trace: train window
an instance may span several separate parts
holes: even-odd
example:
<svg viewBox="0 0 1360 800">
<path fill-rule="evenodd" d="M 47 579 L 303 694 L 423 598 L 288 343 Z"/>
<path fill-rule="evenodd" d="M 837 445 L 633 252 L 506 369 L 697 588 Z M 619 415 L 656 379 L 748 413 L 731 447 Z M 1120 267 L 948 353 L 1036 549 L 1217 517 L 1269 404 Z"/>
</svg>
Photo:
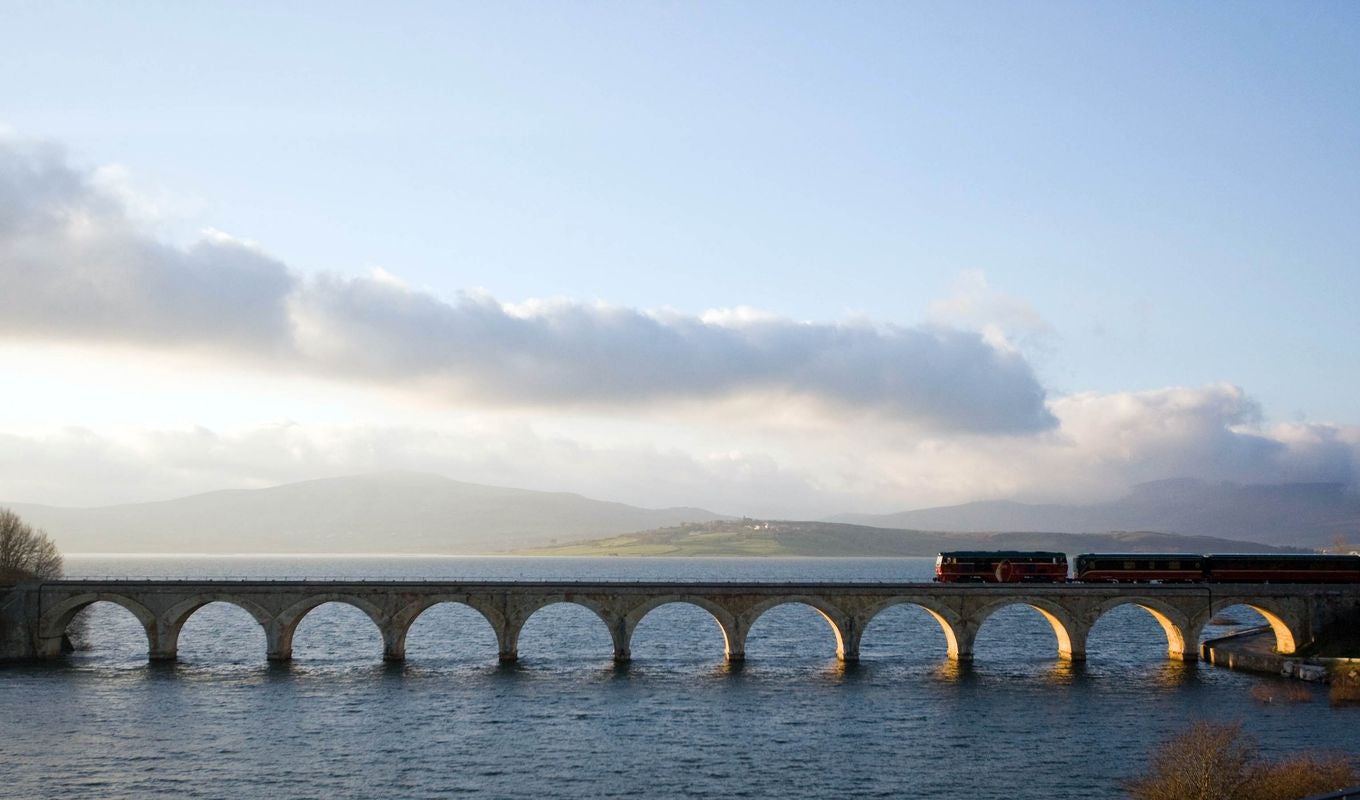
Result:
<svg viewBox="0 0 1360 800">
<path fill-rule="evenodd" d="M 1181 570 L 1181 562 L 1172 560 L 1168 564 L 1168 569 L 1173 570 Z"/>
<path fill-rule="evenodd" d="M 1130 570 L 1136 569 L 1136 562 L 1132 561 L 1124 561 L 1123 564 L 1123 569 Z"/>
</svg>

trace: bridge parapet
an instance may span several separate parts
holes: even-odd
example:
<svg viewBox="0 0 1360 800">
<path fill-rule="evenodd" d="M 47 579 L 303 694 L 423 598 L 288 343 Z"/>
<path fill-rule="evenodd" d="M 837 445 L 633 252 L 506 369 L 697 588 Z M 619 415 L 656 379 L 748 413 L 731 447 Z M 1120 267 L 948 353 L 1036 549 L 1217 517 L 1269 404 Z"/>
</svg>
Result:
<svg viewBox="0 0 1360 800">
<path fill-rule="evenodd" d="M 292 636 L 309 611 L 327 602 L 341 602 L 363 610 L 381 632 L 386 660 L 404 660 L 406 633 L 423 612 L 441 603 L 461 603 L 479 612 L 496 634 L 500 660 L 517 660 L 520 630 L 536 611 L 557 603 L 573 603 L 592 610 L 609 629 L 616 661 L 630 660 L 632 634 L 649 612 L 665 604 L 684 603 L 707 610 L 722 631 L 728 660 L 743 660 L 747 635 L 762 614 L 782 604 L 801 603 L 817 610 L 833 630 L 839 659 L 857 661 L 864 631 L 880 613 L 900 603 L 922 607 L 942 627 L 950 659 L 970 661 L 977 632 L 994 612 L 1017 603 L 1037 609 L 1053 627 L 1059 658 L 1084 660 L 1088 635 L 1101 616 L 1122 605 L 1134 605 L 1150 613 L 1165 630 L 1169 656 L 1193 661 L 1202 629 L 1224 607 L 1241 604 L 1257 609 L 1273 626 L 1279 651 L 1287 654 L 1308 643 L 1336 619 L 1360 612 L 1360 586 L 1289 585 L 1127 584 L 731 583 L 324 581 L 126 580 L 64 580 L 20 584 L 0 601 L 0 658 L 55 658 L 61 655 L 61 638 L 73 615 L 93 602 L 108 601 L 128 609 L 143 624 L 150 659 L 176 659 L 180 631 L 192 614 L 210 602 L 227 602 L 242 608 L 265 629 L 268 659 L 287 662 L 292 656 Z"/>
</svg>

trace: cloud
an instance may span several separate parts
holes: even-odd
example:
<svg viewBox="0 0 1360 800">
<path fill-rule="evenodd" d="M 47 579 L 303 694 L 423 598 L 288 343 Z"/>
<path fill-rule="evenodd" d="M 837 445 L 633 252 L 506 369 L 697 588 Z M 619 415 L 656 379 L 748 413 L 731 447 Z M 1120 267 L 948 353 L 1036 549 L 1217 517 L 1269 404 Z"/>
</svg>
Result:
<svg viewBox="0 0 1360 800">
<path fill-rule="evenodd" d="M 425 470 L 475 482 L 569 491 L 644 505 L 695 505 L 762 516 L 815 516 L 847 510 L 886 511 L 988 498 L 1083 502 L 1117 496 L 1138 482 L 1183 476 L 1244 482 L 1360 482 L 1360 428 L 1309 424 L 1265 425 L 1257 404 L 1241 388 L 1227 384 L 1048 397 L 1021 351 L 1054 332 L 1032 308 L 991 288 L 980 273 L 968 273 L 955 296 L 932 307 L 932 325 L 907 327 L 861 321 L 804 323 L 745 306 L 698 315 L 558 299 L 508 304 L 472 291 L 447 300 L 380 269 L 364 276 L 300 275 L 252 244 L 212 230 L 186 248 L 167 244 L 148 233 L 124 175 L 77 170 L 57 146 L 0 138 L 0 338 L 78 343 L 107 355 L 115 345 L 188 353 L 208 364 L 250 365 L 282 387 L 256 405 L 265 409 L 290 390 L 273 376 L 299 374 L 393 389 L 436 399 L 496 422 L 456 429 L 446 407 L 393 427 L 386 409 L 348 427 L 287 424 L 230 429 L 183 428 L 115 434 L 74 428 L 50 434 L 0 433 L 0 494 L 5 500 L 103 503 L 391 469 Z M 640 412 L 658 406 L 686 413 L 652 416 Z"/>
<path fill-rule="evenodd" d="M 729 398 L 751 393 L 813 401 L 825 412 L 878 415 L 925 429 L 1026 435 L 1053 427 L 1044 389 L 1021 354 L 981 334 L 941 326 L 907 327 L 860 322 L 829 324 L 797 322 L 741 308 L 698 316 L 567 301 L 507 305 L 471 292 L 451 302 L 405 285 L 384 270 L 369 276 L 300 275 L 252 245 L 215 233 L 184 249 L 154 239 L 131 218 L 123 193 L 105 191 L 92 172 L 77 170 L 55 146 L 0 139 L 0 335 L 209 352 L 259 366 L 434 392 L 457 402 L 612 409 Z"/>
<path fill-rule="evenodd" d="M 869 486 L 873 475 L 891 476 L 896 489 L 879 488 L 863 501 L 884 510 L 984 499 L 1018 499 L 1036 502 L 1089 502 L 1117 497 L 1137 483 L 1176 477 L 1245 483 L 1331 482 L 1360 489 L 1360 427 L 1329 425 L 1262 425 L 1259 407 L 1241 388 L 1226 383 L 1199 387 L 1172 387 L 1141 392 L 1081 393 L 1054 399 L 1049 405 L 1060 423 L 1054 430 L 1035 437 L 930 437 L 899 441 L 896 447 L 865 458 L 856 485 Z M 894 492 L 916 493 L 925 503 L 884 504 L 881 498 Z"/>
<path fill-rule="evenodd" d="M 723 316 L 716 322 L 683 315 L 561 301 L 509 309 L 490 297 L 467 294 L 451 305 L 420 292 L 369 279 L 324 277 L 295 299 L 293 314 L 298 323 L 297 347 L 311 363 L 387 381 L 418 377 L 457 396 L 514 404 L 611 405 L 727 396 L 753 390 L 816 398 L 834 406 L 874 412 L 948 430 L 1027 432 L 1046 428 L 1053 422 L 1044 407 L 1044 393 L 1023 358 L 994 349 L 975 334 L 947 329 L 919 329 L 859 324 L 815 325 L 781 319 Z"/>
<path fill-rule="evenodd" d="M 1294 425 L 1258 427 L 1254 403 L 1237 386 L 1215 385 L 1141 392 L 1077 395 L 1054 402 L 1061 427 L 1039 436 L 919 436 L 877 428 L 764 439 L 759 432 L 735 436 L 728 430 L 660 432 L 645 444 L 630 435 L 608 444 L 587 433 L 552 431 L 513 417 L 477 418 L 443 429 L 410 425 L 308 425 L 289 422 L 218 431 L 200 427 L 109 433 L 73 428 L 42 434 L 0 434 L 0 501 L 74 505 L 153 500 L 224 488 L 254 488 L 307 479 L 398 469 L 436 473 L 471 482 L 580 494 L 644 506 L 686 505 L 762 517 L 816 518 L 844 511 L 893 511 L 991 498 L 1011 498 L 1039 502 L 1083 503 L 1118 497 L 1140 482 L 1176 477 L 1245 483 L 1336 482 L 1360 489 L 1360 426 Z"/>
<path fill-rule="evenodd" d="M 1038 311 L 1025 301 L 1000 291 L 990 285 L 982 270 L 966 270 L 960 274 L 950 296 L 931 302 L 929 309 L 930 318 L 940 324 L 981 331 L 988 342 L 1001 349 L 1007 350 L 1016 349 L 1017 342 L 1029 350 L 1048 351 L 1057 332 Z"/>
<path fill-rule="evenodd" d="M 11 335 L 159 343 L 267 352 L 287 337 L 286 297 L 296 283 L 283 265 L 240 243 L 219 237 L 208 238 L 187 249 L 174 248 L 141 235 L 129 221 L 119 200 L 94 188 L 91 178 L 68 167 L 60 150 L 48 145 L 18 145 L 0 139 L 0 333 Z"/>
</svg>

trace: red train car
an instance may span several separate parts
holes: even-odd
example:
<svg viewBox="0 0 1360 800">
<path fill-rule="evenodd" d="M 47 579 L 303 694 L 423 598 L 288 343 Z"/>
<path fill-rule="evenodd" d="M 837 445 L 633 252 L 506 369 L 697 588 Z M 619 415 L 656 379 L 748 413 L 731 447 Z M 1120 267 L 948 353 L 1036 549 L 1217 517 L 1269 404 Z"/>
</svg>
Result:
<svg viewBox="0 0 1360 800">
<path fill-rule="evenodd" d="M 1066 581 L 1068 569 L 1066 554 L 1046 551 L 945 551 L 937 556 L 934 580 L 938 582 L 980 582 L 1003 583 L 1036 582 L 1052 583 Z"/>
<path fill-rule="evenodd" d="M 1360 555 L 1274 554 L 1241 554 L 1237 555 L 1211 555 L 1206 557 L 1206 581 L 1222 583 L 1360 583 Z"/>
<path fill-rule="evenodd" d="M 1084 582 L 1199 582 L 1205 579 L 1206 556 L 1194 554 L 1112 553 L 1080 554 L 1073 561 L 1073 580 Z"/>
</svg>

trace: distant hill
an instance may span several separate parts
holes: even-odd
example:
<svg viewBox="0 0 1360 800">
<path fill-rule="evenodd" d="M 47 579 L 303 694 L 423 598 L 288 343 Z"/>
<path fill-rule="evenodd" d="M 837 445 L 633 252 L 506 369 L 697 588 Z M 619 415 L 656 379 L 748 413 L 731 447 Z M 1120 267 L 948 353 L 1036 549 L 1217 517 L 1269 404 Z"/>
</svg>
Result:
<svg viewBox="0 0 1360 800">
<path fill-rule="evenodd" d="M 1096 531 L 1143 530 L 1231 538 L 1266 544 L 1318 547 L 1330 544 L 1339 535 L 1350 541 L 1360 540 L 1360 495 L 1336 483 L 1253 485 L 1205 482 L 1192 479 L 1174 479 L 1140 484 L 1122 499 L 1091 505 L 1038 505 L 1004 501 L 978 502 L 880 515 L 846 514 L 833 517 L 830 521 L 895 529 L 920 529 L 946 531 L 1050 531 L 1074 533 Z"/>
<path fill-rule="evenodd" d="M 541 492 L 466 483 L 428 474 L 388 473 L 301 482 L 257 490 L 220 491 L 167 501 L 91 508 L 69 508 L 2 502 L 36 527 L 43 528 L 65 552 L 454 553 L 485 553 L 719 518 L 714 512 L 690 508 L 648 509 L 589 499 L 575 494 Z"/>
<path fill-rule="evenodd" d="M 168 501 L 89 508 L 68 508 L 0 502 L 50 534 L 64 552 L 452 553 L 457 554 L 511 552 L 653 555 L 932 555 L 941 549 L 977 547 L 1065 550 L 1212 551 L 1261 549 L 1262 544 L 1313 547 L 1329 545 L 1338 534 L 1360 541 L 1360 498 L 1334 484 L 1247 486 L 1181 480 L 1142 484 L 1121 500 L 1088 506 L 1032 505 L 1009 502 L 986 502 L 876 516 L 846 515 L 830 522 L 745 522 L 695 508 L 648 509 L 564 494 L 465 483 L 427 474 L 395 472 L 302 482 L 264 489 L 213 492 Z M 1139 531 L 1105 535 L 1100 531 Z"/>
<path fill-rule="evenodd" d="M 665 528 L 588 541 L 519 551 L 524 555 L 639 556 L 761 556 L 858 557 L 931 556 L 949 549 L 1025 549 L 1058 551 L 1072 554 L 1084 552 L 1271 552 L 1291 549 L 1202 536 L 1183 536 L 1153 532 L 1126 532 L 1099 534 L 1079 534 L 1051 532 L 956 533 L 916 530 L 895 530 L 876 527 L 822 522 L 744 520 L 716 521 Z"/>
</svg>

